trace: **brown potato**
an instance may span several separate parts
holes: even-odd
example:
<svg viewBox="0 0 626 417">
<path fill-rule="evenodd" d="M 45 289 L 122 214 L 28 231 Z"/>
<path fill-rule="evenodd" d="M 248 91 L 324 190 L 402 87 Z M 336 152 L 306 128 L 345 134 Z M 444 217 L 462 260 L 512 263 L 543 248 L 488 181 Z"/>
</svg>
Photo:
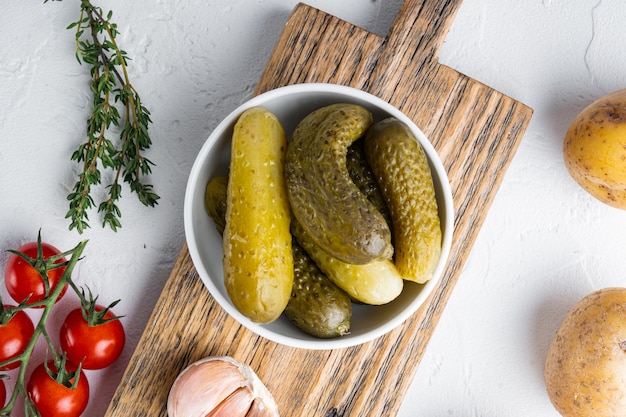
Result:
<svg viewBox="0 0 626 417">
<path fill-rule="evenodd" d="M 622 209 L 626 209 L 626 88 L 604 96 L 597 100 L 581 111 L 572 122 L 564 137 L 563 151 L 565 164 L 570 174 L 579 185 L 597 199 L 609 205 Z"/>
<path fill-rule="evenodd" d="M 559 413 L 565 417 L 626 417 L 626 288 L 606 288 L 592 293 L 583 298 L 566 316 L 549 349 L 544 370 L 544 377 L 549 398 Z"/>
</svg>

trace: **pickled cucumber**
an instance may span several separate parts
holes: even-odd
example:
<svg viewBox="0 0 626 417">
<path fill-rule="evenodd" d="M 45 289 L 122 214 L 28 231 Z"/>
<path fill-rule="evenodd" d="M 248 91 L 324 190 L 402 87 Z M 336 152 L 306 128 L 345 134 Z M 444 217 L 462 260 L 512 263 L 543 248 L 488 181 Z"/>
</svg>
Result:
<svg viewBox="0 0 626 417">
<path fill-rule="evenodd" d="M 351 179 L 359 189 L 366 197 L 377 209 L 382 215 L 390 228 L 392 243 L 393 241 L 393 226 L 390 214 L 380 188 L 377 183 L 374 175 L 366 159 L 364 151 L 364 139 L 362 138 L 356 141 L 348 148 L 346 165 Z"/>
<path fill-rule="evenodd" d="M 379 183 L 381 190 L 391 214 L 394 233 L 394 261 L 403 278 L 420 283 L 428 281 L 432 276 L 441 255 L 442 234 L 432 175 L 425 152 L 407 125 L 395 118 L 388 118 L 374 124 L 369 130 L 365 138 L 365 153 L 367 160 Z"/>
<path fill-rule="evenodd" d="M 292 219 L 291 229 L 293 235 L 301 246 L 315 262 L 321 271 L 325 273 L 327 277 L 350 296 L 355 301 L 367 304 L 376 305 L 385 304 L 395 299 L 401 292 L 403 288 L 403 279 L 392 261 L 385 259 L 378 259 L 365 264 L 351 264 L 340 261 L 329 254 L 316 244 L 296 219 Z"/>
<path fill-rule="evenodd" d="M 350 297 L 342 290 L 335 285 L 322 273 L 314 262 L 293 237 L 292 242 L 292 251 L 294 263 L 294 281 L 290 298 L 284 312 L 286 317 L 299 328 L 309 334 L 321 338 L 330 338 L 344 335 L 348 333 L 351 325 L 352 305 Z M 228 176 L 219 176 L 211 179 L 207 184 L 205 198 L 208 216 L 216 223 L 219 233 L 224 232 L 221 226 L 225 223 L 227 192 L 226 185 L 228 181 Z"/>
<path fill-rule="evenodd" d="M 326 252 L 345 263 L 364 264 L 380 258 L 388 257 L 393 250 L 391 243 L 391 232 L 383 216 L 367 199 L 352 181 L 346 167 L 347 148 L 364 133 L 374 120 L 371 113 L 361 106 L 353 104 L 334 104 L 319 109 L 309 114 L 298 124 L 289 143 L 285 161 L 285 174 L 288 196 L 294 215 L 310 237 Z"/>
<path fill-rule="evenodd" d="M 327 277 L 317 266 L 295 239 L 292 245 L 294 260 L 294 282 L 291 297 L 284 312 L 286 317 L 299 328 L 309 334 L 321 338 L 331 338 L 341 336 L 349 333 L 351 323 L 352 305 L 350 297 L 332 282 Z"/>
<path fill-rule="evenodd" d="M 205 202 L 205 209 L 210 218 L 214 221 L 217 230 L 221 235 L 224 232 L 226 220 L 227 198 L 228 176 L 217 176 L 210 179 L 206 186 L 204 204 Z"/>
<path fill-rule="evenodd" d="M 266 109 L 257 107 L 244 111 L 235 124 L 232 139 L 230 168 L 227 192 L 227 206 L 223 245 L 224 282 L 229 296 L 238 311 L 255 322 L 266 323 L 273 321 L 282 313 L 290 298 L 293 281 L 292 237 L 290 231 L 290 213 L 283 173 L 286 140 L 283 128 L 276 116 Z"/>
</svg>

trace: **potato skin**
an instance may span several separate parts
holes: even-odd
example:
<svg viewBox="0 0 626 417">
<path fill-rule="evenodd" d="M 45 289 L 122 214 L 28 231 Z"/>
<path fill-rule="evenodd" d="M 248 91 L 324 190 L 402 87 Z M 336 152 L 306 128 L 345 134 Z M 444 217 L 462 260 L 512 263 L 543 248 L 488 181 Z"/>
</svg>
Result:
<svg viewBox="0 0 626 417">
<path fill-rule="evenodd" d="M 556 409 L 563 417 L 611 417 L 626 416 L 626 288 L 606 288 L 591 293 L 578 302 L 565 318 L 549 349 L 544 369 L 544 377 L 549 398 Z"/>
<path fill-rule="evenodd" d="M 565 135 L 563 146 L 564 161 L 567 169 L 576 182 L 584 189 L 597 199 L 611 206 L 622 209 L 626 209 L 626 88 L 604 96 L 592 103 L 580 112 L 572 122 Z"/>
</svg>

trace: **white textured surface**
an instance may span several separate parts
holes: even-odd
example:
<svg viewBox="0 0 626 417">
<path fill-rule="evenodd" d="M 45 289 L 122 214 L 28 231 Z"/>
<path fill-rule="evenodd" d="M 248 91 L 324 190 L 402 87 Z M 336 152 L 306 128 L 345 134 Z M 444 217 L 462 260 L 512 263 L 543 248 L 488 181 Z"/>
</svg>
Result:
<svg viewBox="0 0 626 417">
<path fill-rule="evenodd" d="M 567 310 L 582 296 L 600 287 L 625 285 L 626 213 L 603 205 L 584 193 L 570 178 L 562 164 L 561 145 L 565 128 L 578 111 L 597 97 L 626 86 L 626 33 L 623 29 L 626 11 L 622 0 L 577 1 L 555 0 L 465 0 L 441 52 L 440 61 L 534 108 L 535 114 L 422 361 L 399 416 L 558 416 L 546 397 L 541 371 L 547 347 Z M 250 95 L 296 0 L 220 1 L 113 0 L 97 2 L 113 10 L 122 33 L 118 39 L 131 58 L 132 81 L 152 113 L 151 133 L 154 144 L 149 156 L 157 165 L 152 178 L 162 199 L 156 209 L 145 209 L 126 191 L 121 204 L 123 228 L 116 233 L 100 228 L 97 214 L 92 214 L 92 229 L 82 236 L 67 230 L 65 198 L 74 181 L 76 168 L 68 157 L 81 141 L 90 102 L 87 69 L 74 61 L 73 32 L 63 29 L 77 17 L 78 1 L 45 4 L 36 0 L 4 0 L 0 21 L 0 249 L 14 248 L 35 238 L 40 227 L 45 240 L 67 250 L 84 238 L 89 239 L 84 260 L 79 263 L 77 281 L 90 286 L 103 302 L 123 299 L 115 311 L 123 315 L 129 342 L 122 360 L 109 370 L 89 373 L 93 397 L 85 416 L 102 416 L 183 243 L 182 204 L 186 177 L 197 151 L 218 121 Z M 378 34 L 385 34 L 400 4 L 400 0 L 312 0 L 308 3 Z M 69 310 L 72 299 L 68 296 L 61 309 Z M 1 252 L 0 263 L 3 269 L 8 254 Z M 0 294 L 7 301 L 6 291 L 1 285 Z"/>
</svg>

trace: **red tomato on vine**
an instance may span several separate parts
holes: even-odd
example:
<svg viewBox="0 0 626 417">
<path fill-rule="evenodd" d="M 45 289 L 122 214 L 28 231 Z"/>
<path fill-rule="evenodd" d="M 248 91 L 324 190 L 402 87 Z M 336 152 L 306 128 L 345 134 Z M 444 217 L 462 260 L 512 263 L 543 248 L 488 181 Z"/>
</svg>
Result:
<svg viewBox="0 0 626 417">
<path fill-rule="evenodd" d="M 47 271 L 49 283 L 49 289 L 46 293 L 45 281 L 37 270 L 23 258 L 15 254 L 11 254 L 7 263 L 5 273 L 5 285 L 10 295 L 16 302 L 20 303 L 28 298 L 28 303 L 34 303 L 42 300 L 53 291 L 65 271 L 65 267 L 61 267 Z M 16 250 L 33 259 L 38 259 L 38 242 L 29 242 Z M 58 249 L 49 244 L 42 242 L 42 253 L 43 257 L 42 261 L 61 253 Z M 60 294 L 57 300 L 61 299 L 67 289 L 67 284 Z M 62 258 L 54 262 L 56 264 L 66 262 L 66 258 Z"/>
<path fill-rule="evenodd" d="M 11 306 L 6 306 L 5 309 L 0 309 L 0 363 L 1 363 L 17 356 L 24 352 L 34 333 L 34 326 L 29 316 L 22 310 L 18 311 L 12 315 L 6 314 L 6 307 L 13 307 Z M 10 370 L 19 367 L 21 362 L 17 361 L 4 366 L 0 367 L 0 371 Z"/>
<path fill-rule="evenodd" d="M 101 369 L 109 366 L 115 362 L 121 354 L 125 344 L 125 332 L 123 326 L 110 309 L 103 314 L 106 308 L 100 305 L 95 305 L 92 311 L 86 313 L 87 319 L 83 316 L 84 308 L 78 308 L 71 311 L 63 322 L 60 332 L 60 343 L 62 349 L 72 363 L 78 364 L 82 361 L 82 369 Z"/>
<path fill-rule="evenodd" d="M 4 406 L 6 402 L 6 388 L 3 381 L 0 378 L 0 408 L 4 407 Z"/>
<path fill-rule="evenodd" d="M 39 364 L 33 371 L 28 382 L 26 389 L 30 399 L 36 407 L 42 417 L 79 417 L 83 412 L 88 404 L 89 396 L 89 386 L 87 378 L 82 369 L 79 374 L 78 382 L 73 389 L 71 385 L 75 383 L 75 376 L 64 382 L 64 376 L 59 377 L 58 371 L 53 361 L 49 361 L 47 364 L 49 368 L 55 376 L 54 379 L 47 371 L 44 363 Z M 66 371 L 62 371 L 63 374 L 68 375 Z M 58 382 L 55 378 L 62 380 Z"/>
</svg>

